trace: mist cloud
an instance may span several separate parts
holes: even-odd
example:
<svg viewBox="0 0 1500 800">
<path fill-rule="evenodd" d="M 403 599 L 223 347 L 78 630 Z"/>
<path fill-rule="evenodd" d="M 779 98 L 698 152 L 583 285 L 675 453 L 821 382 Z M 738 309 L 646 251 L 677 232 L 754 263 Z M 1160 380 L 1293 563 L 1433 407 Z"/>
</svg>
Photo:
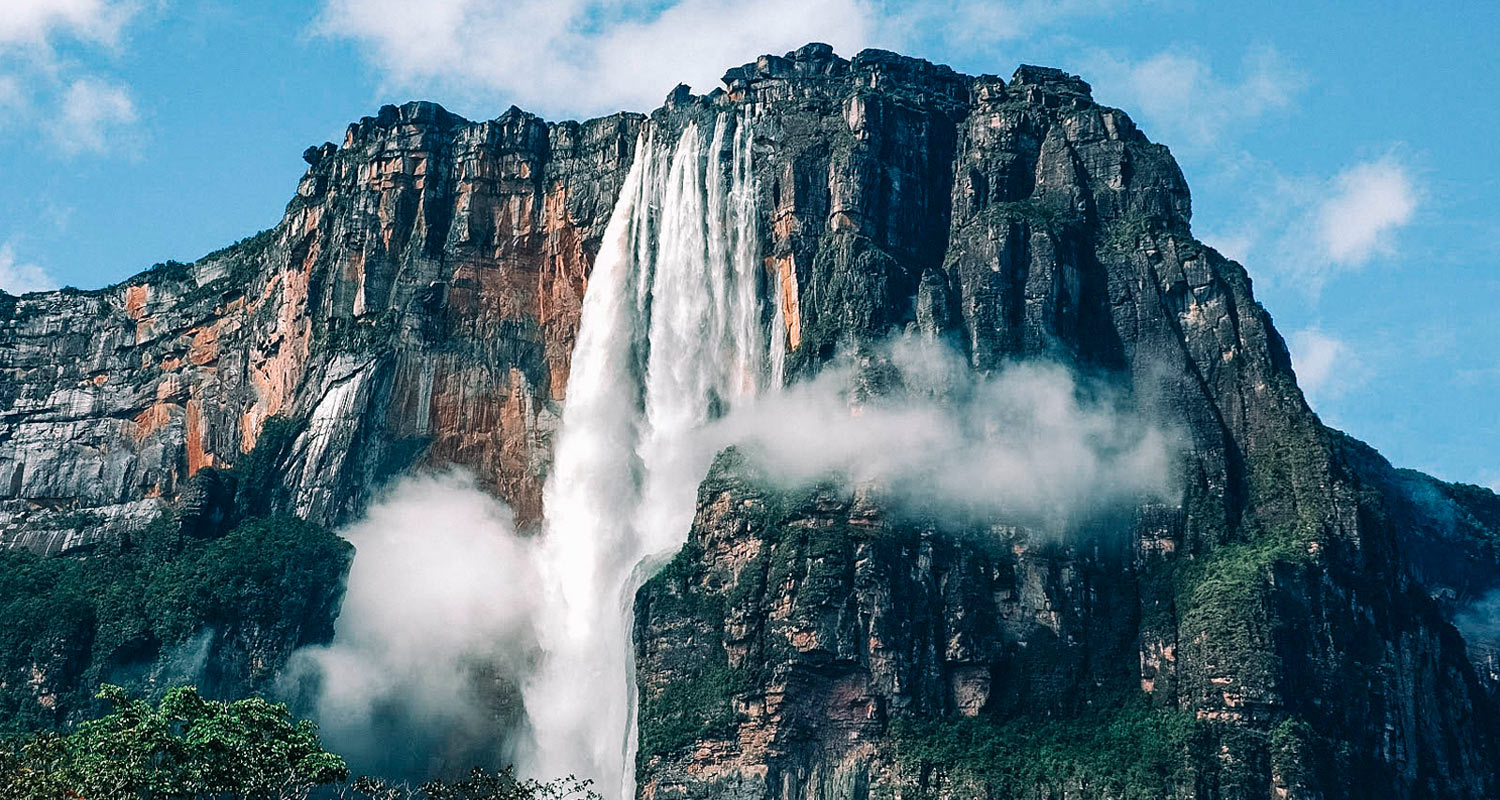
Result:
<svg viewBox="0 0 1500 800">
<path fill-rule="evenodd" d="M 1500 651 L 1500 591 L 1495 591 L 1484 596 L 1456 615 L 1454 619 L 1454 624 L 1468 642 L 1486 649 Z"/>
<path fill-rule="evenodd" d="M 479 489 L 471 477 L 458 472 L 405 478 L 371 508 L 363 519 L 339 532 L 357 548 L 332 644 L 300 650 L 287 670 L 288 691 L 310 700 L 328 746 L 349 758 L 352 769 L 393 778 L 423 778 L 463 771 L 477 765 L 495 767 L 509 762 L 525 737 L 518 685 L 534 652 L 537 586 L 527 540 L 516 535 L 512 514 L 505 505 Z"/>
<path fill-rule="evenodd" d="M 719 422 L 707 433 L 711 448 L 732 444 L 786 485 L 806 485 L 830 478 L 848 485 L 874 485 L 896 500 L 943 514 L 1019 522 L 1059 530 L 1088 515 L 1151 499 L 1167 499 L 1171 491 L 1171 437 L 1130 410 L 1124 399 L 1108 389 L 1081 381 L 1065 366 L 1046 362 L 1016 363 L 989 377 L 976 376 L 951 348 L 924 340 L 900 339 L 865 358 L 846 358 L 813 380 L 793 386 Z"/>
</svg>

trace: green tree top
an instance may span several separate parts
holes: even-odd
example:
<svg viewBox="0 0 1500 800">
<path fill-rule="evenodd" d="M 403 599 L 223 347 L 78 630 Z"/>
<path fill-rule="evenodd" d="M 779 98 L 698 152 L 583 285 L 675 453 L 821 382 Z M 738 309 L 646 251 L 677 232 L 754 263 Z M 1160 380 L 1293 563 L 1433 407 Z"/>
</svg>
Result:
<svg viewBox="0 0 1500 800">
<path fill-rule="evenodd" d="M 192 687 L 173 688 L 156 706 L 128 695 L 121 687 L 105 685 L 99 695 L 113 704 L 114 711 L 98 719 L 82 722 L 67 737 L 43 733 L 0 751 L 0 800 L 56 800 L 69 797 L 103 800 L 146 798 L 239 798 L 273 800 L 305 797 L 314 787 L 344 780 L 348 774 L 343 758 L 323 750 L 314 722 L 293 719 L 285 706 L 254 697 L 230 702 L 206 700 Z"/>
</svg>

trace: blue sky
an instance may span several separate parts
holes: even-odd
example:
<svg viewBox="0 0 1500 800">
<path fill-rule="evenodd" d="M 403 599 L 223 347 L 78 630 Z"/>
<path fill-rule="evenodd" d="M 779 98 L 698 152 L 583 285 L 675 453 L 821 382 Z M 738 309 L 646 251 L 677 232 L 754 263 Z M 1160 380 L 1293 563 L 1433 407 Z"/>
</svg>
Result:
<svg viewBox="0 0 1500 800">
<path fill-rule="evenodd" d="M 1500 150 L 1489 141 L 1500 126 L 1500 69 L 1493 57 L 1500 26 L 1500 3 L 1304 3 L 1173 1 L 1128 3 L 1109 0 L 906 2 L 867 0 L 275 0 L 2 0 L 0 40 L 0 288 L 101 287 L 167 258 L 187 261 L 276 223 L 304 167 L 299 155 L 306 145 L 340 139 L 346 124 L 388 102 L 429 98 L 474 119 L 496 116 L 512 103 L 556 119 L 655 106 L 679 80 L 706 92 L 726 67 L 814 40 L 831 42 L 846 57 L 866 45 L 897 49 L 970 71 L 1009 74 L 1020 62 L 1058 66 L 1085 75 L 1101 101 L 1127 109 L 1153 139 L 1171 145 L 1193 186 L 1196 234 L 1245 263 L 1293 351 L 1302 383 L 1323 418 L 1382 449 L 1394 462 L 1453 479 L 1500 487 Z"/>
</svg>

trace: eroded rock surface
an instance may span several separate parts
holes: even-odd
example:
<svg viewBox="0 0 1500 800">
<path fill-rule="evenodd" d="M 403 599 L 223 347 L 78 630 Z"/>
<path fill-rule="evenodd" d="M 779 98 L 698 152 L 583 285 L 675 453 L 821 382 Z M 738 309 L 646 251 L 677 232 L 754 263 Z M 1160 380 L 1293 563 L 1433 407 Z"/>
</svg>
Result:
<svg viewBox="0 0 1500 800">
<path fill-rule="evenodd" d="M 1191 238 L 1189 192 L 1169 152 L 1148 140 L 1123 112 L 1094 104 L 1087 83 L 1057 71 L 1023 66 L 1011 79 L 969 78 L 923 62 L 870 51 L 847 62 L 816 46 L 729 71 L 727 101 L 756 107 L 768 264 L 789 287 L 791 363 L 808 372 L 839 348 L 858 349 L 898 330 L 951 340 L 982 373 L 1019 358 L 1055 358 L 1127 388 L 1141 411 L 1183 435 L 1179 503 L 1142 506 L 1092 531 L 950 530 L 841 489 L 816 497 L 790 496 L 720 463 L 703 489 L 689 547 L 638 599 L 643 794 L 653 797 L 867 797 L 891 791 L 1034 797 L 1486 797 L 1494 793 L 1500 727 L 1493 701 L 1493 644 L 1462 640 L 1449 621 L 1491 590 L 1498 528 L 1437 481 L 1402 474 L 1319 422 L 1298 391 L 1285 344 L 1252 294 L 1245 269 Z M 1058 741 L 1092 742 L 1135 729 L 1182 732 L 1170 753 L 1104 765 Z M 995 765 L 932 760 L 945 738 L 978 743 L 983 734 L 1017 757 L 1017 776 L 994 775 Z M 921 738 L 905 722 L 937 719 Z"/>
<path fill-rule="evenodd" d="M 417 463 L 458 464 L 472 469 L 527 520 L 535 520 L 588 267 L 632 153 L 639 116 L 550 125 L 515 108 L 491 122 L 469 123 L 428 102 L 388 108 L 349 127 L 344 143 L 309 149 L 310 166 L 279 226 L 190 265 L 167 263 L 110 288 L 7 297 L 0 354 L 0 541 L 52 553 L 77 548 L 148 519 L 203 467 L 232 467 L 252 446 L 266 419 L 279 414 L 307 424 L 283 470 L 292 512 L 323 523 L 346 520 L 383 480 Z M 103 523 L 70 528 L 82 510 Z"/>
</svg>

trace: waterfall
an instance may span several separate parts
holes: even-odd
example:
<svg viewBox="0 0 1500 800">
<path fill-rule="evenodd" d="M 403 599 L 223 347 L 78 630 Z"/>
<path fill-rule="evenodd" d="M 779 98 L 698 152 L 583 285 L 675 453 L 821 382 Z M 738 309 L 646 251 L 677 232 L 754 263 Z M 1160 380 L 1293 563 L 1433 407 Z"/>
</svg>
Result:
<svg viewBox="0 0 1500 800">
<path fill-rule="evenodd" d="M 594 779 L 605 798 L 634 796 L 635 702 L 632 633 L 634 596 L 641 583 L 686 541 L 698 488 L 712 455 L 694 435 L 715 416 L 780 381 L 779 355 L 767 354 L 776 331 L 767 331 L 759 256 L 749 117 L 720 114 L 708 134 L 689 123 L 669 148 L 648 124 L 637 143 L 635 157 L 605 232 L 584 299 L 552 472 L 544 491 L 544 533 L 536 551 L 550 620 L 539 632 L 541 660 L 524 693 L 534 744 L 530 771 L 539 776 L 575 775 Z M 771 323 L 780 326 L 779 302 Z"/>
</svg>

